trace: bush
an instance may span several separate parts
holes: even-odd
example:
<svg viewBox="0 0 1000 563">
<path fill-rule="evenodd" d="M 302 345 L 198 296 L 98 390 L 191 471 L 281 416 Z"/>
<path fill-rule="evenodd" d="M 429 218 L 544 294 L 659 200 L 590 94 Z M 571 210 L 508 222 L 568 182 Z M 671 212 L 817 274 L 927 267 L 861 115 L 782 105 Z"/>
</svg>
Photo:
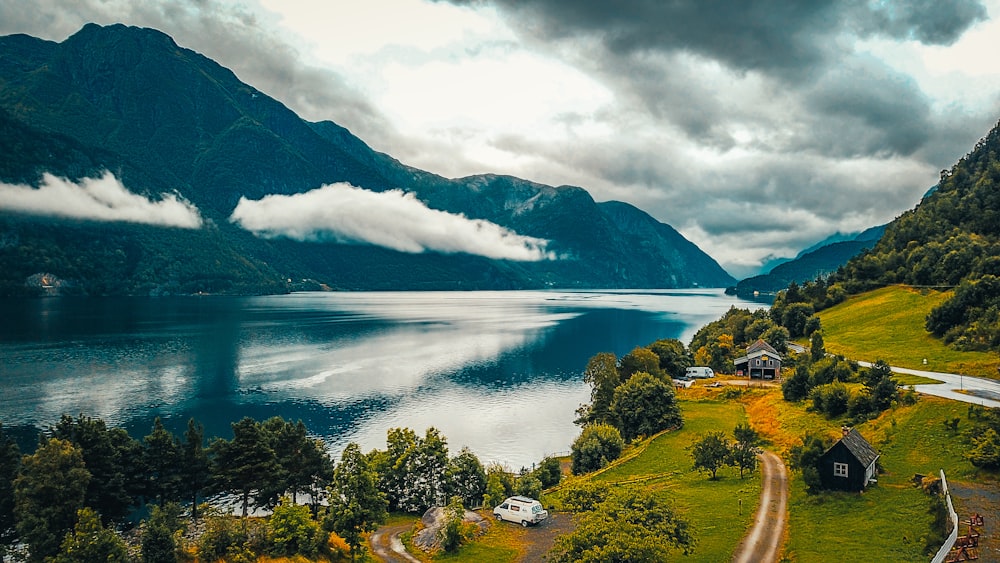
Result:
<svg viewBox="0 0 1000 563">
<path fill-rule="evenodd" d="M 268 520 L 268 536 L 271 552 L 277 555 L 284 555 L 288 556 L 300 554 L 308 557 L 315 556 L 318 552 L 321 540 L 320 527 L 318 523 L 312 519 L 309 507 L 292 503 L 289 497 L 284 497 Z"/>
<path fill-rule="evenodd" d="M 551 457 L 546 457 L 539 465 L 535 472 L 544 490 L 555 486 L 560 483 L 562 476 L 561 463 L 557 458 Z"/>
<path fill-rule="evenodd" d="M 607 424 L 593 424 L 585 427 L 578 438 L 574 442 L 572 446 L 572 472 L 577 475 L 594 471 L 603 467 L 620 456 L 624 446 L 624 441 L 618 429 Z"/>
<path fill-rule="evenodd" d="M 833 383 L 818 386 L 813 389 L 810 394 L 813 404 L 813 408 L 817 411 L 823 413 L 828 417 L 836 417 L 844 414 L 847 412 L 850 399 L 850 394 L 846 386 L 838 381 Z"/>
<path fill-rule="evenodd" d="M 572 512 L 581 512 L 594 510 L 600 504 L 606 500 L 611 493 L 610 486 L 603 482 L 585 481 L 575 483 L 564 490 L 562 505 L 565 510 Z"/>
</svg>

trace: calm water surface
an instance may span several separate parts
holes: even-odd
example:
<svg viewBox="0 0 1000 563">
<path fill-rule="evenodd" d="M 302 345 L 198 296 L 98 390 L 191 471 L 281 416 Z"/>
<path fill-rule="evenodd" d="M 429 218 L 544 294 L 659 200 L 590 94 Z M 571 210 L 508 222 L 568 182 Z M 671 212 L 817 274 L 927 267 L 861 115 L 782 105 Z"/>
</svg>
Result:
<svg viewBox="0 0 1000 563">
<path fill-rule="evenodd" d="M 311 293 L 245 298 L 216 297 L 100 299 L 51 298 L 0 302 L 0 422 L 23 441 L 33 442 L 38 430 L 56 422 L 63 413 L 98 416 L 140 437 L 148 432 L 156 415 L 179 435 L 191 416 L 205 424 L 207 434 L 230 437 L 229 424 L 242 417 L 300 419 L 338 455 L 348 441 L 358 441 L 364 449 L 384 448 L 387 429 L 406 425 L 421 433 L 430 425 L 442 430 L 454 452 L 467 445 L 483 459 L 527 467 L 547 454 L 566 452 L 579 429 L 572 424 L 575 409 L 590 398 L 580 374 L 590 356 L 606 350 L 620 355 L 660 338 L 679 338 L 687 344 L 699 326 L 718 318 L 732 305 L 751 309 L 763 306 L 724 295 L 721 290 L 674 290 L 639 292 L 453 292 Z"/>
</svg>

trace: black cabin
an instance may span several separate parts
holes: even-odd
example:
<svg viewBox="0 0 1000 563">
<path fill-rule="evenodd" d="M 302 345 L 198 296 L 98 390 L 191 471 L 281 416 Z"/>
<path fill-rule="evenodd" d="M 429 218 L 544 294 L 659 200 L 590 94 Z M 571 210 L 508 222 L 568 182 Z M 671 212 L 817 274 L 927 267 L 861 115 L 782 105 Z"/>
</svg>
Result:
<svg viewBox="0 0 1000 563">
<path fill-rule="evenodd" d="M 845 428 L 843 437 L 820 456 L 818 467 L 822 483 L 825 488 L 852 491 L 861 491 L 870 483 L 875 482 L 876 471 L 876 463 L 880 455 L 854 428 Z"/>
</svg>

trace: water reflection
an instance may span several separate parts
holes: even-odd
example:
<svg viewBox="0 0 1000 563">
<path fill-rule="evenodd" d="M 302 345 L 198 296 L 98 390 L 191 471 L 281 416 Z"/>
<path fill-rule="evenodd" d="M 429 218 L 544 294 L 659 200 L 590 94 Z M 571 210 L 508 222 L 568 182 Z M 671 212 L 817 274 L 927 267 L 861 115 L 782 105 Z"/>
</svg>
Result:
<svg viewBox="0 0 1000 563">
<path fill-rule="evenodd" d="M 536 461 L 544 454 L 567 450 L 577 430 L 572 423 L 577 405 L 587 400 L 588 390 L 578 375 L 589 357 L 604 350 L 620 354 L 659 338 L 678 337 L 687 342 L 699 326 L 722 315 L 735 302 L 744 307 L 760 307 L 710 291 L 642 292 L 317 293 L 252 298 L 100 299 L 51 299 L 0 302 L 0 312 L 10 321 L 0 331 L 0 419 L 6 428 L 41 428 L 55 422 L 62 413 L 97 415 L 140 436 L 148 433 L 153 417 L 162 416 L 168 428 L 180 434 L 190 416 L 200 420 L 210 435 L 229 435 L 229 424 L 243 416 L 301 419 L 337 453 L 351 439 L 366 448 L 383 447 L 387 428 L 406 425 L 420 431 L 433 424 L 442 430 L 455 450 L 466 444 L 485 459 L 505 461 L 516 467 Z"/>
</svg>

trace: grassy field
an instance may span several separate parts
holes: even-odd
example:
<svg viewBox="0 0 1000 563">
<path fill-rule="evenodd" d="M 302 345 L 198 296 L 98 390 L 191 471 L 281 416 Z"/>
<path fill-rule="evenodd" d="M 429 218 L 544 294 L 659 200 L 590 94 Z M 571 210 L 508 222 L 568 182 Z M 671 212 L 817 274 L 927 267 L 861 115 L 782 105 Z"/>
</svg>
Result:
<svg viewBox="0 0 1000 563">
<path fill-rule="evenodd" d="M 701 399 L 694 393 L 683 393 L 680 402 L 686 420 L 681 430 L 663 434 L 651 442 L 640 456 L 596 476 L 595 480 L 616 484 L 624 484 L 638 480 L 642 486 L 654 488 L 669 498 L 679 514 L 689 522 L 698 542 L 691 556 L 692 560 L 705 561 L 728 561 L 750 525 L 759 500 L 761 482 L 759 471 L 740 479 L 738 469 L 727 467 L 718 470 L 718 480 L 709 480 L 709 474 L 692 470 L 693 460 L 687 448 L 709 431 L 724 431 L 731 440 L 733 428 L 747 419 L 742 406 L 739 402 Z"/>
<path fill-rule="evenodd" d="M 827 352 L 843 355 L 854 360 L 874 361 L 882 359 L 894 366 L 933 371 L 997 378 L 1000 360 L 995 353 L 979 352 L 960 352 L 947 347 L 943 342 L 932 337 L 924 328 L 925 318 L 933 308 L 946 300 L 951 293 L 928 290 L 920 291 L 899 286 L 892 286 L 855 296 L 832 308 L 819 312 Z"/>
</svg>

